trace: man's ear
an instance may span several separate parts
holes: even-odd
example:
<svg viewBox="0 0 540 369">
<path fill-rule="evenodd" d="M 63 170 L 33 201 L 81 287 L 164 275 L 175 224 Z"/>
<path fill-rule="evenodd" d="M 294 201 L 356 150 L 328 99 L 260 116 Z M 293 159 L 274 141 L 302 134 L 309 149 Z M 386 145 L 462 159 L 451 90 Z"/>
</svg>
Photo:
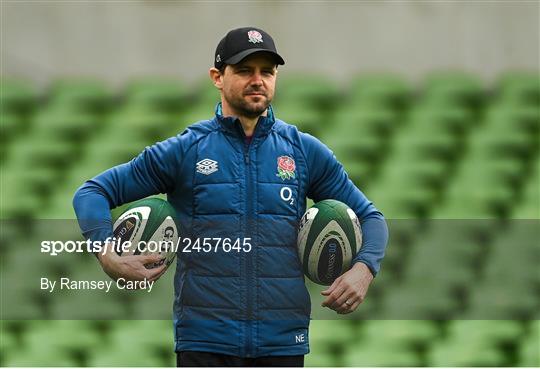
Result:
<svg viewBox="0 0 540 369">
<path fill-rule="evenodd" d="M 221 73 L 217 68 L 213 67 L 209 69 L 209 75 L 215 87 L 221 90 L 223 85 L 223 81 L 222 79 L 223 77 Z"/>
</svg>

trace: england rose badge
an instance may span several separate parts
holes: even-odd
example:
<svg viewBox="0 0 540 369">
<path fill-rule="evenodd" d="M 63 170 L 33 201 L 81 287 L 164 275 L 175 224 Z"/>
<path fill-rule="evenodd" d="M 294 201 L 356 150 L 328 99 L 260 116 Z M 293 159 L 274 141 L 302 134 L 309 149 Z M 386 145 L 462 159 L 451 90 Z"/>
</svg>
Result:
<svg viewBox="0 0 540 369">
<path fill-rule="evenodd" d="M 288 156 L 280 156 L 277 160 L 277 166 L 278 172 L 279 173 L 275 174 L 283 180 L 291 179 L 295 178 L 295 163 L 294 159 Z"/>
</svg>

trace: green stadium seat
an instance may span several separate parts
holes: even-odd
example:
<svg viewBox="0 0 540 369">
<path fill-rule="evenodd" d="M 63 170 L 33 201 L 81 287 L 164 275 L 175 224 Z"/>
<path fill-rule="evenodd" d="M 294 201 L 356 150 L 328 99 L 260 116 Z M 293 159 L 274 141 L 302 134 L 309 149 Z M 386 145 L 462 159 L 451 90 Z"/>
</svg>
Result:
<svg viewBox="0 0 540 369">
<path fill-rule="evenodd" d="M 128 84 L 125 91 L 126 102 L 131 105 L 148 107 L 153 108 L 159 111 L 177 111 L 185 107 L 189 99 L 189 93 L 183 83 L 173 78 L 148 77 L 135 80 Z"/>
<path fill-rule="evenodd" d="M 540 107 L 527 107 L 500 105 L 495 105 L 486 112 L 486 129 L 509 132 L 517 129 L 520 130 L 525 131 L 532 135 L 537 134 L 540 129 Z"/>
<path fill-rule="evenodd" d="M 511 156 L 525 160 L 526 160 L 538 151 L 538 141 L 537 137 L 533 136 L 526 132 L 516 130 L 506 131 L 486 131 L 484 130 L 477 133 L 471 140 L 477 148 L 493 155 L 493 157 Z"/>
<path fill-rule="evenodd" d="M 327 136 L 324 140 L 326 145 L 332 150 L 337 159 L 342 162 L 369 162 L 374 164 L 383 159 L 384 153 L 385 143 L 377 137 L 356 135 L 349 134 L 348 136 L 336 135 L 332 134 Z"/>
<path fill-rule="evenodd" d="M 317 349 L 311 348 L 310 344 L 310 353 L 305 356 L 304 363 L 304 367 L 336 367 L 340 366 L 340 360 L 334 354 L 330 353 L 319 353 Z"/>
<path fill-rule="evenodd" d="M 400 345 L 384 344 L 378 342 L 374 343 L 364 341 L 349 346 L 344 356 L 343 365 L 346 367 L 359 367 L 363 366 L 372 367 L 380 366 L 385 367 L 397 366 L 410 367 L 422 366 L 422 360 L 419 354 Z"/>
<path fill-rule="evenodd" d="M 3 178 L 2 183 L 2 189 L 0 211 L 1 219 L 31 219 L 42 205 L 43 201 L 30 185 L 26 183 L 22 183 L 18 186 L 14 183 L 8 183 L 6 179 Z"/>
<path fill-rule="evenodd" d="M 142 316 L 135 316 L 136 320 L 128 320 L 115 321 L 109 335 L 110 346 L 116 349 L 114 350 L 122 351 L 131 349 L 135 351 L 140 350 L 156 351 L 161 349 L 164 350 L 172 351 L 174 347 L 174 340 L 171 320 L 158 320 L 148 317 L 149 320 L 138 320 L 146 318 Z M 145 297 L 155 303 L 156 301 L 150 295 Z M 172 301 L 166 305 L 170 309 Z"/>
<path fill-rule="evenodd" d="M 529 323 L 529 331 L 526 337 L 522 340 L 518 350 L 519 352 L 519 356 L 518 365 L 522 366 L 533 367 L 540 367 L 540 350 L 539 346 L 540 338 L 540 320 L 534 320 Z"/>
<path fill-rule="evenodd" d="M 501 279 L 497 280 L 489 280 L 482 283 L 476 283 L 469 296 L 469 308 L 466 317 L 473 319 L 514 319 L 518 320 L 533 319 L 538 319 L 538 307 L 540 302 L 538 297 L 534 293 L 534 286 L 528 286 L 520 281 L 505 281 Z"/>
<path fill-rule="evenodd" d="M 459 168 L 457 181 L 464 181 L 472 184 L 483 185 L 494 184 L 498 186 L 519 186 L 525 177 L 526 170 L 526 166 L 524 162 L 514 157 L 509 157 L 493 158 L 487 153 L 483 152 L 476 155 L 471 153 Z"/>
<path fill-rule="evenodd" d="M 471 367 L 482 366 L 492 367 L 499 366 L 506 366 L 508 362 L 508 357 L 500 350 L 495 346 L 489 345 L 483 342 L 479 342 L 472 340 L 462 340 L 458 341 L 452 340 L 440 340 L 433 344 L 427 354 L 427 366 L 437 366 L 452 367 L 467 366 Z"/>
<path fill-rule="evenodd" d="M 213 116 L 214 107 L 220 100 L 220 91 L 214 86 L 209 77 L 205 76 L 205 77 L 196 81 L 193 86 L 195 104 L 198 106 L 205 107 L 210 110 Z"/>
<path fill-rule="evenodd" d="M 454 137 L 443 134 L 437 136 L 427 135 L 420 135 L 421 131 L 409 131 L 411 130 L 396 135 L 394 142 L 394 149 L 396 153 L 399 153 L 409 151 L 415 151 L 421 157 L 433 157 L 439 160 L 450 162 L 455 160 L 460 153 L 461 147 L 460 141 L 454 138 Z"/>
<path fill-rule="evenodd" d="M 75 162 L 79 157 L 79 147 L 75 142 L 61 141 L 51 141 L 53 140 L 44 141 L 37 137 L 30 137 L 26 140 L 18 143 L 12 147 L 10 157 L 12 158 L 8 164 L 29 170 L 36 168 L 41 168 L 45 167 L 51 169 L 62 171 L 69 165 Z"/>
<path fill-rule="evenodd" d="M 530 71 L 510 71 L 501 75 L 496 87 L 498 94 L 499 100 L 505 102 L 509 102 L 514 104 L 536 106 L 540 105 L 540 77 L 537 71 L 536 72 Z"/>
<path fill-rule="evenodd" d="M 432 73 L 427 76 L 424 82 L 423 103 L 435 106 L 459 106 L 474 109 L 478 109 L 483 101 L 483 95 L 484 93 L 482 84 L 478 77 L 464 72 L 456 71 L 442 71 Z"/>
<path fill-rule="evenodd" d="M 274 99 L 274 104 L 277 110 L 281 104 L 285 103 L 289 104 L 304 103 L 311 108 L 321 112 L 332 108 L 338 101 L 341 94 L 338 88 L 332 79 L 327 78 L 320 75 L 302 75 L 297 73 L 293 74 L 284 73 L 280 75 L 278 85 L 279 87 Z M 278 113 L 276 117 L 281 117 Z"/>
<path fill-rule="evenodd" d="M 380 343 L 381 345 L 388 344 L 394 346 L 400 346 L 406 348 L 411 348 L 420 345 L 425 345 L 439 336 L 439 330 L 435 322 L 424 320 L 369 320 L 363 323 L 362 331 L 362 339 L 370 343 Z"/>
<path fill-rule="evenodd" d="M 354 161 L 350 161 L 342 163 L 350 179 L 358 186 L 362 188 L 369 182 L 371 173 L 373 172 L 372 166 L 364 162 Z"/>
<path fill-rule="evenodd" d="M 448 338 L 456 342 L 465 341 L 482 342 L 491 345 L 496 345 L 515 342 L 522 336 L 523 332 L 522 322 L 510 320 L 453 320 L 447 323 L 446 331 Z"/>
<path fill-rule="evenodd" d="M 42 344 L 38 346 L 25 349 L 20 349 L 8 354 L 7 358 L 3 364 L 7 367 L 73 367 L 83 365 L 77 359 L 67 354 L 60 350 L 55 350 Z"/>
<path fill-rule="evenodd" d="M 465 219 L 469 213 L 470 216 L 481 215 L 486 215 L 488 218 L 493 217 L 500 218 L 508 215 L 516 197 L 515 190 L 502 182 L 492 182 L 488 180 L 482 180 L 480 176 L 476 182 L 472 177 L 459 180 L 449 185 L 445 197 L 445 201 L 449 208 L 459 209 L 460 206 L 464 211 Z"/>
<path fill-rule="evenodd" d="M 461 304 L 453 293 L 436 281 L 432 281 L 425 276 L 422 284 L 417 281 L 390 286 L 381 299 L 381 315 L 384 319 L 395 320 L 430 320 L 449 319 L 455 316 L 459 311 Z"/>
<path fill-rule="evenodd" d="M 387 163 L 383 171 L 379 180 L 383 183 L 398 183 L 408 185 L 426 187 L 434 189 L 440 188 L 446 184 L 448 180 L 448 167 L 445 163 L 435 160 L 411 161 L 405 158 L 402 161 L 400 157 L 396 157 Z"/>
<path fill-rule="evenodd" d="M 370 190 L 370 200 L 374 202 L 377 206 L 388 218 L 392 218 L 396 216 L 393 212 L 389 214 L 390 209 L 403 210 L 406 214 L 410 214 L 414 218 L 420 217 L 421 218 L 428 216 L 431 209 L 437 201 L 438 196 L 436 191 L 427 187 L 417 187 L 411 186 L 407 188 L 401 187 L 399 183 L 394 183 L 387 186 L 381 186 Z"/>
<path fill-rule="evenodd" d="M 159 352 L 144 347 L 140 347 L 136 349 L 130 348 L 132 347 L 119 349 L 112 346 L 106 347 L 99 346 L 90 350 L 89 357 L 87 363 L 88 367 L 152 367 L 169 366 L 170 363 L 164 361 Z"/>
<path fill-rule="evenodd" d="M 30 349 L 40 346 L 45 346 L 51 349 L 61 351 L 68 353 L 74 353 L 76 352 L 84 354 L 89 348 L 99 345 L 102 340 L 98 332 L 92 328 L 89 321 L 81 320 L 52 320 L 38 327 L 28 330 L 24 336 L 24 345 Z"/>
<path fill-rule="evenodd" d="M 125 135 L 131 136 L 135 138 L 138 137 L 145 140 L 154 142 L 163 140 L 169 137 L 164 137 L 164 132 L 169 130 L 175 126 L 175 122 L 171 118 L 169 114 L 151 111 L 144 109 L 126 109 L 111 116 L 107 123 L 109 126 L 106 132 L 107 136 L 116 138 L 125 137 Z"/>
<path fill-rule="evenodd" d="M 90 178 L 111 167 L 114 166 L 125 163 L 136 157 L 144 150 L 146 146 L 150 144 L 148 141 L 138 141 L 126 140 L 123 138 L 121 142 L 111 140 L 100 142 L 94 141 L 88 144 L 85 148 L 85 160 L 91 160 L 94 164 L 95 168 L 89 169 Z"/>
<path fill-rule="evenodd" d="M 407 106 L 412 95 L 411 89 L 406 82 L 399 76 L 390 74 L 373 73 L 354 77 L 351 82 L 349 90 L 350 100 L 356 104 L 381 107 L 386 107 L 391 109 L 400 110 Z"/>
<path fill-rule="evenodd" d="M 340 345 L 344 342 L 351 342 L 356 340 L 358 336 L 358 332 L 355 328 L 352 321 L 332 319 L 334 320 L 312 320 L 310 324 L 309 338 L 310 344 L 317 345 L 320 347 L 325 347 L 329 350 L 334 349 L 336 345 Z M 337 316 L 334 311 L 332 315 Z M 328 333 L 332 331 L 332 335 Z"/>
<path fill-rule="evenodd" d="M 22 131 L 26 128 L 26 120 L 18 114 L 0 112 L 0 125 L 1 129 L 0 142 L 1 146 L 11 143 L 18 135 Z"/>
<path fill-rule="evenodd" d="M 418 127 L 424 127 L 433 126 L 441 130 L 457 135 L 461 135 L 477 125 L 470 112 L 466 109 L 458 107 L 441 107 L 420 104 L 410 112 L 409 119 L 412 125 Z"/>
<path fill-rule="evenodd" d="M 322 119 L 321 115 L 311 108 L 307 107 L 305 102 L 304 106 L 292 105 L 288 102 L 275 107 L 274 112 L 278 118 L 297 126 L 299 130 L 316 136 L 324 131 L 329 129 L 328 122 Z"/>
<path fill-rule="evenodd" d="M 64 291 L 54 296 L 55 298 L 50 301 L 49 313 L 51 319 L 84 319 L 91 320 L 95 319 L 99 320 L 114 319 L 129 319 L 132 317 L 129 311 L 129 305 L 127 301 L 118 300 L 116 291 L 105 293 L 102 291 L 84 291 L 78 290 L 76 291 Z M 105 280 L 108 278 L 104 275 L 100 279 Z M 100 267 L 96 264 L 96 268 Z"/>
<path fill-rule="evenodd" d="M 37 104 L 38 100 L 38 94 L 34 87 L 27 81 L 10 78 L 2 78 L 0 81 L 1 86 L 0 93 L 0 100 L 1 114 L 8 113 L 23 114 L 27 114 L 33 111 Z"/>
<path fill-rule="evenodd" d="M 41 167 L 33 168 L 30 170 L 26 167 L 17 167 L 9 165 L 2 169 L 3 180 L 2 183 L 7 194 L 12 196 L 13 192 L 23 196 L 27 190 L 28 191 L 38 196 L 45 197 L 55 188 L 57 184 L 58 174 L 56 170 L 46 167 Z"/>
<path fill-rule="evenodd" d="M 83 113 L 58 110 L 49 109 L 39 111 L 33 119 L 32 135 L 39 137 L 44 141 L 65 141 L 81 143 L 85 141 L 97 132 L 102 127 L 102 118 L 94 115 Z"/>
<path fill-rule="evenodd" d="M 336 114 L 334 119 L 336 128 L 342 133 L 349 133 L 354 132 L 363 135 L 372 135 L 384 139 L 400 125 L 397 114 L 390 110 L 382 108 L 375 109 L 373 108 L 360 108 L 356 105 L 349 105 L 341 108 Z"/>
<path fill-rule="evenodd" d="M 17 340 L 15 336 L 8 328 L 7 324 L 2 320 L 0 323 L 0 351 L 2 354 L 0 357 L 0 365 L 4 367 L 5 365 L 6 356 L 8 356 L 14 352 L 18 348 Z"/>
<path fill-rule="evenodd" d="M 82 78 L 75 78 L 63 79 L 55 81 L 51 87 L 50 92 L 50 99 L 49 104 L 53 106 L 62 106 L 81 111 L 100 113 L 106 111 L 113 103 L 113 93 L 103 81 L 94 79 L 81 77 Z"/>
<path fill-rule="evenodd" d="M 520 204 L 514 208 L 512 218 L 523 219 L 540 219 L 540 191 L 537 189 L 540 188 L 540 161 L 537 159 L 535 164 L 536 168 L 535 172 L 528 176 L 527 182 L 525 184 Z"/>
</svg>

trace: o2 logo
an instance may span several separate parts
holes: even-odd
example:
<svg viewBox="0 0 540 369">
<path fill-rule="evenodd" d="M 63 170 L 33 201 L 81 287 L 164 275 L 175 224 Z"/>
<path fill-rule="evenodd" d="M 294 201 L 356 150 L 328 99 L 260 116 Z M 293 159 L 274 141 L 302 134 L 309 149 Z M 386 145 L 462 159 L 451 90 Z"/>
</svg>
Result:
<svg viewBox="0 0 540 369">
<path fill-rule="evenodd" d="M 285 186 L 281 188 L 280 192 L 280 196 L 283 201 L 287 202 L 291 205 L 295 204 L 294 203 L 293 193 L 290 187 Z"/>
</svg>

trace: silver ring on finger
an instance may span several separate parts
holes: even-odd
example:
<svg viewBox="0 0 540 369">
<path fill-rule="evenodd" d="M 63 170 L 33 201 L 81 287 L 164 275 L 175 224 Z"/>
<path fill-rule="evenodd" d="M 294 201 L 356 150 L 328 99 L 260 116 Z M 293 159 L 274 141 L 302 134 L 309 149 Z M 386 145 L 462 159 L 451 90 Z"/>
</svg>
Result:
<svg viewBox="0 0 540 369">
<path fill-rule="evenodd" d="M 347 301 L 346 299 L 345 304 L 350 307 L 351 306 L 354 304 L 350 301 L 348 299 Z"/>
</svg>

